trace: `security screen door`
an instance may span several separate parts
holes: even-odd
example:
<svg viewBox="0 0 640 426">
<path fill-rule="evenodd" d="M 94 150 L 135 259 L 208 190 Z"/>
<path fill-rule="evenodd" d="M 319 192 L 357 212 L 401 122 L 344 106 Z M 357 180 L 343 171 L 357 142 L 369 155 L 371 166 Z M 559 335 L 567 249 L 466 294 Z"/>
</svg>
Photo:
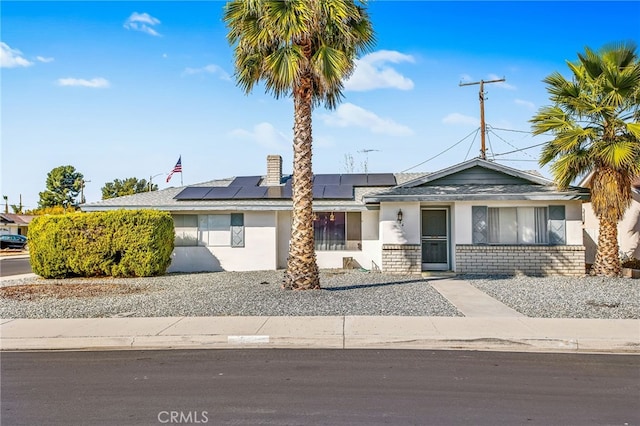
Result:
<svg viewBox="0 0 640 426">
<path fill-rule="evenodd" d="M 443 208 L 422 209 L 421 226 L 422 258 L 422 270 L 449 270 L 449 238 L 448 209 Z"/>
</svg>

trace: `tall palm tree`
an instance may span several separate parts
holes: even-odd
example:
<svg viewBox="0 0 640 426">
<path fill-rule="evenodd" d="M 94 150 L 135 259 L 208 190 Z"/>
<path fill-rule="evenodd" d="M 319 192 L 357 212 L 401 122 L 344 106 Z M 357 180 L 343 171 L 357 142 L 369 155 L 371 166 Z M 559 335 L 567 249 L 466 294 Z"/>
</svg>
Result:
<svg viewBox="0 0 640 426">
<path fill-rule="evenodd" d="M 640 174 L 640 63 L 634 42 L 607 45 L 597 52 L 588 48 L 573 62 L 567 62 L 573 77 L 569 81 L 556 71 L 544 79 L 553 105 L 542 107 L 530 121 L 535 135 L 550 133 L 554 138 L 543 147 L 539 161 L 542 166 L 551 163 L 550 169 L 559 187 L 567 187 L 575 179 L 591 174 L 591 200 L 594 211 L 599 220 L 598 248 L 595 261 L 591 271 L 592 275 L 617 276 L 621 270 L 617 233 L 617 226 L 631 202 L 631 181 Z"/>
<path fill-rule="evenodd" d="M 366 1 L 344 0 L 231 0 L 225 6 L 224 19 L 228 28 L 228 41 L 234 48 L 236 81 L 248 95 L 258 81 L 264 81 L 265 89 L 276 97 L 292 96 L 294 103 L 293 171 L 292 183 L 293 199 L 292 227 L 288 261 L 283 287 L 289 289 L 311 289 L 320 288 L 319 275 L 314 246 L 314 234 L 312 216 L 312 109 L 322 104 L 329 109 L 335 108 L 342 97 L 343 80 L 353 73 L 356 56 L 365 52 L 374 45 L 374 33 L 365 7 Z"/>
</svg>

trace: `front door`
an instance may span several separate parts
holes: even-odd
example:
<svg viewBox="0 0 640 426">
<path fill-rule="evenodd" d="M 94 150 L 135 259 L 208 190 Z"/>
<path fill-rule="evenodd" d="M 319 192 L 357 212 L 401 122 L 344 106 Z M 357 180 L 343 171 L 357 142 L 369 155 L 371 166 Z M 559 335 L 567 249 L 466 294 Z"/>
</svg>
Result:
<svg viewBox="0 0 640 426">
<path fill-rule="evenodd" d="M 448 209 L 444 208 L 432 208 L 422 210 L 421 221 L 422 268 L 424 270 L 450 270 L 449 253 L 449 231 Z"/>
</svg>

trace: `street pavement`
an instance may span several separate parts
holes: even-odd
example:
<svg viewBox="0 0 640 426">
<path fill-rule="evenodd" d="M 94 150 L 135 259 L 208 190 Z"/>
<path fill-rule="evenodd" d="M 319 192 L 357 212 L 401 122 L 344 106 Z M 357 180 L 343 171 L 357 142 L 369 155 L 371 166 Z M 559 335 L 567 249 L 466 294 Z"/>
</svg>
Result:
<svg viewBox="0 0 640 426">
<path fill-rule="evenodd" d="M 0 319 L 0 351 L 50 350 L 86 350 L 246 348 L 420 349 L 477 350 L 534 352 L 640 353 L 640 319 L 601 319 L 533 318 L 527 317 L 485 294 L 467 282 L 459 280 L 441 279 L 430 284 L 455 306 L 465 317 L 373 316 L 305 316 L 187 317 L 36 319 Z M 11 283 L 4 279 L 4 286 Z"/>
</svg>

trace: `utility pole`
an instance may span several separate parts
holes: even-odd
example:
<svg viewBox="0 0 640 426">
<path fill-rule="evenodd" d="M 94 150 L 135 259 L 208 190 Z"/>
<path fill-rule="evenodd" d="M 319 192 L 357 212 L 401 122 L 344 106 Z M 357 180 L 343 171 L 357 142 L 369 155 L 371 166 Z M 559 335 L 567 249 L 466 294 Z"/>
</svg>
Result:
<svg viewBox="0 0 640 426">
<path fill-rule="evenodd" d="M 479 82 L 465 83 L 459 83 L 459 86 L 465 86 L 478 84 L 480 85 L 479 94 L 480 107 L 481 145 L 481 159 L 486 160 L 486 152 L 485 137 L 486 129 L 484 111 L 484 83 L 491 83 L 504 82 L 505 78 L 500 79 L 487 81 L 481 80 Z"/>
</svg>

